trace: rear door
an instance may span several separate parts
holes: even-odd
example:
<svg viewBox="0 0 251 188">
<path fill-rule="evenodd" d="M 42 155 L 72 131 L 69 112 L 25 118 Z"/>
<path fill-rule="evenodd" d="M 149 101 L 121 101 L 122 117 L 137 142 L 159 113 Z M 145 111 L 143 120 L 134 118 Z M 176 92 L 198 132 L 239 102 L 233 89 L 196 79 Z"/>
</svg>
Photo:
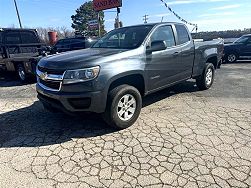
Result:
<svg viewBox="0 0 251 188">
<path fill-rule="evenodd" d="M 195 53 L 194 44 L 190 34 L 189 34 L 188 30 L 185 25 L 181 24 L 175 24 L 176 31 L 177 45 L 177 46 L 181 48 L 180 60 L 181 61 L 177 63 L 177 67 L 179 71 L 177 76 L 179 80 L 187 79 L 191 77 L 193 69 L 194 59 Z"/>
</svg>

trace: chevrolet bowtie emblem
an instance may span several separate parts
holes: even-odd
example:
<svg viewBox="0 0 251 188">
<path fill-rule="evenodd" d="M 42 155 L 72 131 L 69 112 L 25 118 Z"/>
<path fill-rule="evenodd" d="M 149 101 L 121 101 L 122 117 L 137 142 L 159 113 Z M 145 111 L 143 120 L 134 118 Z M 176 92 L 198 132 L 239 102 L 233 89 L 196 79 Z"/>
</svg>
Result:
<svg viewBox="0 0 251 188">
<path fill-rule="evenodd" d="M 46 80 L 48 79 L 48 75 L 46 71 L 44 74 L 43 72 L 40 76 L 41 79 L 45 81 Z"/>
</svg>

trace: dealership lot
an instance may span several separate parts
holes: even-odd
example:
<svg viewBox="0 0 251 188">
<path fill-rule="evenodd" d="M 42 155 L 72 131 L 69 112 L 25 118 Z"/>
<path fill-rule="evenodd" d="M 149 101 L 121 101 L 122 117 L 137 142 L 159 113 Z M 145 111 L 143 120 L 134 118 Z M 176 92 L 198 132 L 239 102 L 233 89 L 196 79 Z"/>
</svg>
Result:
<svg viewBox="0 0 251 188">
<path fill-rule="evenodd" d="M 223 65 L 217 73 L 214 86 L 208 91 L 198 91 L 194 82 L 190 81 L 149 96 L 144 99 L 144 106 L 140 118 L 132 127 L 118 132 L 108 127 L 98 116 L 91 114 L 83 114 L 82 118 L 70 117 L 63 114 L 52 114 L 43 110 L 41 104 L 36 100 L 35 84 L 22 85 L 18 82 L 1 76 L 0 81 L 0 187 L 93 187 L 164 187 L 178 186 L 191 187 L 251 187 L 251 62 L 238 62 L 240 63 Z"/>
</svg>

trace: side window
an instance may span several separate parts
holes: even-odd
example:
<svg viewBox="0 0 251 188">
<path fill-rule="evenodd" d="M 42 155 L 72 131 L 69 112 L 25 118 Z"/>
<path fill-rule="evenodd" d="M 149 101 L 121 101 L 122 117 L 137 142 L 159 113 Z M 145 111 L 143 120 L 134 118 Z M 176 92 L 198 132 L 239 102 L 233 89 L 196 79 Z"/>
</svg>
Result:
<svg viewBox="0 0 251 188">
<path fill-rule="evenodd" d="M 63 44 L 63 40 L 58 40 L 56 44 L 57 45 L 62 45 Z"/>
<path fill-rule="evenodd" d="M 251 44 L 251 38 L 250 36 L 247 42 L 247 45 L 250 46 Z"/>
<path fill-rule="evenodd" d="M 21 44 L 20 33 L 18 32 L 7 32 L 5 35 L 5 43 L 8 44 Z"/>
<path fill-rule="evenodd" d="M 2 33 L 0 31 L 0 44 L 2 44 Z"/>
<path fill-rule="evenodd" d="M 119 33 L 119 34 L 114 35 L 109 38 L 109 40 L 120 40 L 118 39 L 123 40 L 125 39 L 125 34 L 123 34 Z"/>
<path fill-rule="evenodd" d="M 2 44 L 2 33 L 0 31 L 0 59 L 2 56 L 3 51 Z"/>
<path fill-rule="evenodd" d="M 39 42 L 34 32 L 29 32 L 25 31 L 27 32 L 21 32 L 21 39 L 23 44 L 26 44 L 39 43 Z"/>
<path fill-rule="evenodd" d="M 190 39 L 190 38 L 187 30 L 185 26 L 183 25 L 175 25 L 177 31 L 178 39 L 178 45 L 183 44 L 191 40 Z"/>
<path fill-rule="evenodd" d="M 170 47 L 175 46 L 175 40 L 172 28 L 171 26 L 162 26 L 158 28 L 157 29 L 152 35 L 151 38 L 151 42 L 158 41 L 165 41 L 167 45 L 167 47 Z"/>
<path fill-rule="evenodd" d="M 70 39 L 64 39 L 63 41 L 63 45 L 70 45 L 72 42 L 72 40 Z"/>
</svg>

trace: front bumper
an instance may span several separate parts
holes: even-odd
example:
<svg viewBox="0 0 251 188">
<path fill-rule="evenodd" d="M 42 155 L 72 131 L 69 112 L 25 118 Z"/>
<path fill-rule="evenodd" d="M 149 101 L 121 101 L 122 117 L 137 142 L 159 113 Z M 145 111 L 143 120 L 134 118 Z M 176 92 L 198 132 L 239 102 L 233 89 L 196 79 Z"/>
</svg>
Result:
<svg viewBox="0 0 251 188">
<path fill-rule="evenodd" d="M 105 111 L 106 105 L 106 101 L 107 97 L 104 93 L 104 92 L 99 91 L 95 92 L 85 92 L 73 93 L 75 92 L 52 91 L 46 90 L 43 88 L 38 84 L 36 86 L 39 100 L 43 103 L 49 105 L 62 111 L 69 112 L 89 112 L 102 113 Z"/>
</svg>

